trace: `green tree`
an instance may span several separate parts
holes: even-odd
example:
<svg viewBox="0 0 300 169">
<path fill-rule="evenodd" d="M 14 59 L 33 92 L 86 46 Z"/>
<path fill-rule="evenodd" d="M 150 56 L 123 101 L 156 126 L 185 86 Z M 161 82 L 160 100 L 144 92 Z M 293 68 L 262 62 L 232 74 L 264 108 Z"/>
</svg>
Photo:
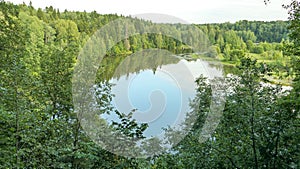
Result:
<svg viewBox="0 0 300 169">
<path fill-rule="evenodd" d="M 300 79 L 300 75 L 299 77 L 300 71 L 300 37 L 300 32 L 299 34 L 300 26 L 300 2 L 296 0 L 293 0 L 290 4 L 285 6 L 288 10 L 289 15 L 289 19 L 291 23 L 289 27 L 290 33 L 290 35 L 289 36 L 292 42 L 293 43 L 286 46 L 286 50 L 288 53 L 289 54 L 293 56 L 293 67 L 295 70 L 295 77 L 293 86 L 296 94 L 295 103 L 299 103 Z"/>
<path fill-rule="evenodd" d="M 224 163 L 220 166 L 227 168 L 246 168 L 250 166 L 254 168 L 284 168 L 293 167 L 297 162 L 297 155 L 294 145 L 294 140 L 299 137 L 290 132 L 295 129 L 298 120 L 294 114 L 289 114 L 287 109 L 281 104 L 281 86 L 273 87 L 261 84 L 261 79 L 266 72 L 266 70 L 263 64 L 258 65 L 255 60 L 247 59 L 241 59 L 240 67 L 241 71 L 241 77 L 229 79 L 229 85 L 233 86 L 233 90 L 228 93 L 223 118 L 214 136 L 216 140 L 212 146 L 215 153 L 222 159 L 227 159 L 229 163 Z"/>
<path fill-rule="evenodd" d="M 1 93 L 0 102 L 2 115 L 1 128 L 8 129 L 8 131 L 3 133 L 7 135 L 2 135 L 5 142 L 1 143 L 0 150 L 9 154 L 3 154 L 3 158 L 0 159 L 5 168 L 21 168 L 26 167 L 26 159 L 30 150 L 30 145 L 34 143 L 34 135 L 32 133 L 35 129 L 35 114 L 37 118 L 41 117 L 36 110 L 39 108 L 34 104 L 37 104 L 35 90 L 35 77 L 33 74 L 37 73 L 35 67 L 30 66 L 34 61 L 34 57 L 28 57 L 30 55 L 26 49 L 25 42 L 26 39 L 22 24 L 14 14 L 12 6 L 4 4 L 4 2 L 0 2 L 0 7 L 8 10 L 0 12 L 0 30 L 1 34 L 0 53 L 1 60 L 0 63 L 0 83 Z"/>
</svg>

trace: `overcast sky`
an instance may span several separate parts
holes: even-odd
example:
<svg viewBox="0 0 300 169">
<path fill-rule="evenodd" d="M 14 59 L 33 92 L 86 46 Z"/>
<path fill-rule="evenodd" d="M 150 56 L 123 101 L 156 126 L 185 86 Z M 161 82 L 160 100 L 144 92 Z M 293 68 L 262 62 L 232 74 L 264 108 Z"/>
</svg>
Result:
<svg viewBox="0 0 300 169">
<path fill-rule="evenodd" d="M 264 4 L 263 0 L 183 0 L 185 1 L 179 0 L 31 0 L 34 7 L 44 8 L 47 6 L 52 6 L 61 10 L 62 12 L 65 9 L 69 10 L 84 11 L 92 11 L 94 10 L 101 14 L 116 13 L 126 15 L 133 15 L 145 13 L 158 13 L 165 14 L 177 17 L 191 23 L 207 23 L 232 22 L 243 20 L 260 20 L 264 21 L 279 20 L 287 20 L 288 15 L 286 10 L 282 8 L 282 4 L 286 4 L 289 0 L 273 0 L 267 5 Z M 29 4 L 30 0 L 7 0 L 14 3 L 24 3 Z"/>
</svg>

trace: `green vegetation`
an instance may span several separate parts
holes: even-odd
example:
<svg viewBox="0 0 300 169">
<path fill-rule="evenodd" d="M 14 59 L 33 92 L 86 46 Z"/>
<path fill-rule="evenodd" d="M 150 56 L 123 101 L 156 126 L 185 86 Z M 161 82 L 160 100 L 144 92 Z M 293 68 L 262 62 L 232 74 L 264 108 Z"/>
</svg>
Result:
<svg viewBox="0 0 300 169">
<path fill-rule="evenodd" d="M 241 58 L 247 57 L 258 60 L 258 62 L 264 63 L 271 71 L 268 78 L 273 83 L 280 83 L 286 85 L 290 85 L 293 78 L 293 71 L 290 64 L 291 62 L 291 55 L 283 54 L 285 45 L 289 44 L 288 29 L 288 22 L 286 21 L 267 22 L 259 21 L 247 21 L 245 20 L 234 23 L 211 24 L 199 25 L 198 26 L 208 37 L 214 48 L 216 53 L 213 57 L 216 57 L 223 62 L 224 65 L 231 65 L 236 66 Z"/>
<path fill-rule="evenodd" d="M 240 78 L 232 77 L 227 79 L 224 88 L 229 88 L 233 86 L 232 90 L 228 95 L 222 119 L 217 129 L 212 135 L 208 136 L 208 140 L 200 144 L 198 140 L 204 137 L 200 135 L 205 120 L 210 112 L 211 88 L 205 79 L 201 77 L 197 80 L 198 86 L 198 94 L 191 106 L 197 113 L 197 120 L 194 124 L 193 128 L 180 144 L 175 146 L 174 149 L 177 153 L 173 155 L 167 154 L 157 159 L 157 168 L 234 168 L 297 168 L 299 163 L 299 151 L 297 149 L 299 138 L 297 128 L 300 119 L 296 117 L 297 113 L 291 113 L 292 109 L 283 107 L 282 102 L 284 98 L 279 97 L 280 87 L 261 86 L 260 82 L 265 70 L 257 62 L 248 58 L 242 60 L 238 69 L 242 72 Z M 187 118 L 186 123 L 191 122 Z M 199 101 L 201 106 L 197 106 Z M 176 133 L 181 131 L 173 131 Z"/>
<path fill-rule="evenodd" d="M 185 132 L 189 134 L 170 151 L 144 159 L 127 158 L 112 153 L 103 149 L 86 136 L 74 111 L 72 99 L 72 77 L 74 66 L 77 61 L 77 55 L 88 39 L 95 31 L 111 21 L 121 17 L 116 15 L 101 15 L 96 13 L 60 11 L 51 7 L 44 9 L 35 9 L 30 5 L 15 5 L 0 0 L 0 141 L 0 168 L 160 168 L 300 168 L 300 136 L 299 129 L 300 79 L 299 75 L 300 67 L 300 25 L 300 6 L 298 1 L 294 1 L 287 8 L 290 14 L 290 21 L 263 22 L 249 21 L 242 21 L 235 23 L 196 25 L 207 35 L 213 46 L 206 54 L 206 58 L 216 56 L 232 67 L 236 67 L 236 73 L 240 77 L 230 77 L 224 82 L 225 88 L 232 88 L 233 92 L 229 92 L 222 118 L 217 130 L 202 143 L 198 142 L 205 119 L 210 112 L 210 102 L 212 98 L 211 85 L 202 77 L 197 79 L 197 95 L 191 103 L 191 107 L 196 116 L 187 116 L 186 123 L 192 118 L 197 118 L 193 128 L 189 131 L 169 131 L 170 138 L 180 132 Z M 183 53 L 191 53 L 193 49 L 180 41 L 158 34 L 144 34 L 139 36 L 134 36 L 122 41 L 106 52 L 107 56 L 101 64 L 109 65 L 109 70 L 102 70 L 100 65 L 98 76 L 98 87 L 102 94 L 97 103 L 106 109 L 99 112 L 101 114 L 108 113 L 112 109 L 109 101 L 111 100 L 110 85 L 104 81 L 111 78 L 116 69 L 115 62 L 120 63 L 125 59 L 127 54 L 133 53 L 145 49 L 156 48 L 165 49 L 176 54 Z M 142 138 L 147 125 L 139 124 L 128 115 L 118 112 L 119 116 L 124 123 L 114 123 L 111 127 L 131 138 Z M 281 86 L 261 86 L 261 82 L 269 74 L 274 78 L 281 77 L 292 80 L 292 91 L 282 93 Z M 141 68 L 129 66 L 129 72 L 133 72 L 164 64 L 164 60 L 159 57 Z M 137 65 L 138 59 L 125 60 L 125 64 Z M 145 154 L 161 147 L 148 147 Z M 113 41 L 107 36 L 107 43 Z M 169 59 L 170 64 L 177 61 Z M 148 21 L 144 24 L 153 24 Z"/>
</svg>

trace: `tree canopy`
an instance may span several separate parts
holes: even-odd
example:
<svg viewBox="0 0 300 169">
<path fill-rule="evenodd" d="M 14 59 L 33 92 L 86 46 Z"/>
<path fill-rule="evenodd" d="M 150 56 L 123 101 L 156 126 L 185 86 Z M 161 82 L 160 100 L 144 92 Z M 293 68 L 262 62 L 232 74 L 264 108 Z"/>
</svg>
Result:
<svg viewBox="0 0 300 169">
<path fill-rule="evenodd" d="M 243 20 L 235 23 L 209 24 L 196 25 L 207 37 L 212 46 L 205 54 L 209 57 L 219 58 L 238 65 L 236 74 L 228 77 L 223 82 L 224 87 L 231 90 L 226 92 L 227 97 L 222 119 L 217 129 L 203 142 L 199 142 L 200 135 L 204 122 L 210 112 L 210 101 L 212 97 L 211 83 L 202 76 L 197 79 L 196 97 L 190 103 L 191 111 L 195 114 L 186 117 L 185 123 L 189 123 L 190 118 L 197 118 L 190 131 L 169 130 L 167 140 L 181 132 L 188 133 L 186 137 L 169 151 L 143 159 L 124 157 L 107 151 L 94 142 L 85 133 L 75 112 L 72 97 L 72 77 L 78 54 L 90 37 L 99 29 L 109 22 L 124 17 L 113 14 L 102 15 L 95 12 L 60 11 L 51 6 L 44 9 L 36 9 L 30 4 L 15 5 L 8 2 L 0 1 L 0 141 L 0 168 L 300 168 L 300 135 L 299 131 L 300 91 L 300 4 L 298 0 L 293 0 L 287 7 L 290 16 L 288 21 L 276 21 L 268 22 Z M 144 69 L 156 68 L 166 62 L 175 64 L 178 60 L 167 60 L 157 57 L 146 65 L 139 65 L 140 58 L 125 59 L 127 55 L 146 49 L 165 49 L 175 54 L 192 53 L 194 48 L 178 40 L 161 34 L 148 33 L 130 37 L 119 42 L 109 49 L 98 70 L 97 77 L 96 103 L 103 109 L 97 109 L 99 115 L 115 111 L 110 102 L 113 96 L 108 80 L 114 76 L 122 76 L 115 73 L 117 64 L 123 61 L 128 65 L 128 72 L 134 72 Z M 132 112 L 117 112 L 122 123 L 115 122 L 109 127 L 133 139 L 143 138 L 147 125 L 138 123 L 132 116 Z M 269 74 L 275 74 L 277 70 L 293 79 L 292 91 L 282 91 L 282 85 L 267 85 L 264 78 Z M 147 147 L 148 143 L 144 143 L 141 151 L 151 153 L 161 148 L 158 140 L 152 139 L 149 143 L 158 147 Z M 134 27 L 127 30 L 141 30 L 154 23 L 145 20 L 143 25 L 133 21 Z M 92 116 L 99 126 L 108 123 Z M 109 45 L 114 41 L 108 35 L 104 45 Z M 178 35 L 184 39 L 191 32 L 187 31 Z M 260 62 L 254 57 L 263 58 L 265 62 Z M 168 28 L 161 25 L 162 32 Z M 185 39 L 188 43 L 194 39 Z M 111 145 L 115 138 L 111 137 Z M 97 134 L 98 138 L 104 137 Z"/>
</svg>

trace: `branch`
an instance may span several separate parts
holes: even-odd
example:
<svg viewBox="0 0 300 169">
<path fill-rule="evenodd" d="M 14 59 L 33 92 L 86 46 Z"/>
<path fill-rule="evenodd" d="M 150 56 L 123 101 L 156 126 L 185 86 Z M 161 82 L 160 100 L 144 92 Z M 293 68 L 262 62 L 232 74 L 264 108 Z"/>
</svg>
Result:
<svg viewBox="0 0 300 169">
<path fill-rule="evenodd" d="M 226 154 L 220 150 L 218 150 L 218 149 L 213 147 L 212 145 L 211 148 L 224 155 L 225 154 L 225 156 L 230 162 L 234 167 L 234 168 L 239 169 L 240 169 L 234 162 L 232 158 Z"/>
</svg>

